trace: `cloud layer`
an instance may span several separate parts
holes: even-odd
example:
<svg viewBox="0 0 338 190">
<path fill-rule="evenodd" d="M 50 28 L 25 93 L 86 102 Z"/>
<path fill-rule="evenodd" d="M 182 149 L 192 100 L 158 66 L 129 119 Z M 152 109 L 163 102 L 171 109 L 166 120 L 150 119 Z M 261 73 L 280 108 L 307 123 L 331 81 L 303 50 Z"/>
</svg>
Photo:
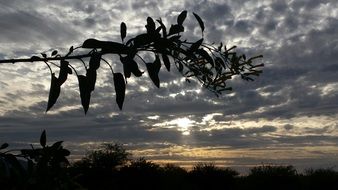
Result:
<svg viewBox="0 0 338 190">
<path fill-rule="evenodd" d="M 256 2 L 244 0 L 238 1 L 174 1 L 170 3 L 163 1 L 81 1 L 13 1 L 0 2 L 0 59 L 27 56 L 54 49 L 66 52 L 69 46 L 81 44 L 86 38 L 93 38 L 119 41 L 119 26 L 122 21 L 126 22 L 128 27 L 128 35 L 132 36 L 144 29 L 146 17 L 161 18 L 168 24 L 174 22 L 179 12 L 185 9 L 189 11 L 186 26 L 189 39 L 199 39 L 200 30 L 191 13 L 197 12 L 206 23 L 206 41 L 216 43 L 223 42 L 229 46 L 238 45 L 238 51 L 250 56 L 263 54 L 266 65 L 263 75 L 254 82 L 235 80 L 230 82 L 235 91 L 218 99 L 195 82 L 187 84 L 176 71 L 169 73 L 162 69 L 160 75 L 162 88 L 157 89 L 146 76 L 130 81 L 123 111 L 118 111 L 115 101 L 112 77 L 108 73 L 108 69 L 99 69 L 100 76 L 98 86 L 93 94 L 92 104 L 88 115 L 84 117 L 80 103 L 77 83 L 74 75 L 67 82 L 56 105 L 51 112 L 44 114 L 49 86 L 49 73 L 44 65 L 34 63 L 10 65 L 0 65 L 0 128 L 1 134 L 0 141 L 13 143 L 19 146 L 28 142 L 36 141 L 41 130 L 46 128 L 51 140 L 65 140 L 78 156 L 82 154 L 84 148 L 95 146 L 102 142 L 118 141 L 124 143 L 138 155 L 148 155 L 152 159 L 178 162 L 215 160 L 219 163 L 234 166 L 250 165 L 265 162 L 289 163 L 305 167 L 302 163 L 319 167 L 319 160 L 326 158 L 322 163 L 337 163 L 338 125 L 337 121 L 338 99 L 338 60 L 338 3 L 332 0 L 318 1 L 314 0 L 294 1 L 262 1 Z M 279 155 L 278 160 L 274 159 L 273 153 Z M 109 60 L 116 60 L 113 56 Z"/>
</svg>

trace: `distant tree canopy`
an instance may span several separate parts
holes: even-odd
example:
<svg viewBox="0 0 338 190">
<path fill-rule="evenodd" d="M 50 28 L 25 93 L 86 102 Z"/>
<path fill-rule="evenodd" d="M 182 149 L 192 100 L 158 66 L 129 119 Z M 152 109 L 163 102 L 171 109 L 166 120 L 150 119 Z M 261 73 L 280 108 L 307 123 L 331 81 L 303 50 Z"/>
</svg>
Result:
<svg viewBox="0 0 338 190">
<path fill-rule="evenodd" d="M 154 20 L 151 16 L 147 18 L 145 27 L 147 32 L 138 35 L 126 41 L 127 31 L 127 26 L 123 21 L 120 26 L 121 42 L 107 41 L 102 41 L 95 39 L 86 39 L 80 47 L 70 47 L 67 55 L 60 55 L 57 50 L 52 51 L 50 56 L 44 53 L 39 56 L 33 56 L 28 59 L 20 59 L 0 60 L 0 63 L 33 62 L 44 62 L 49 68 L 51 75 L 51 82 L 49 96 L 46 111 L 50 110 L 56 102 L 60 95 L 61 87 L 67 79 L 68 75 L 75 73 L 78 79 L 81 103 L 86 114 L 90 104 L 91 93 L 94 91 L 97 77 L 97 70 L 102 62 L 107 64 L 111 70 L 113 77 L 117 103 L 119 108 L 122 109 L 125 95 L 127 80 L 132 74 L 136 77 L 140 77 L 145 73 L 139 69 L 139 63 L 144 63 L 146 67 L 148 74 L 155 86 L 160 87 L 160 80 L 158 74 L 163 64 L 169 72 L 173 64 L 189 83 L 191 78 L 196 79 L 206 88 L 218 96 L 224 91 L 233 90 L 226 83 L 228 80 L 237 75 L 247 81 L 254 81 L 253 76 L 259 76 L 262 72 L 263 63 L 254 63 L 254 60 L 263 56 L 261 55 L 248 58 L 244 55 L 237 54 L 234 50 L 236 46 L 228 48 L 221 43 L 219 45 L 204 43 L 204 23 L 198 15 L 193 13 L 201 29 L 201 38 L 196 41 L 189 41 L 186 39 L 182 39 L 181 35 L 185 30 L 183 24 L 187 15 L 187 10 L 180 12 L 177 18 L 177 23 L 171 25 L 168 31 L 161 19 Z M 123 73 L 115 72 L 111 64 L 102 57 L 106 54 L 113 54 L 118 55 L 123 66 Z M 78 74 L 77 70 L 70 62 L 70 60 L 80 60 L 83 64 L 86 74 L 84 75 Z M 141 53 L 148 53 L 153 57 L 153 61 L 147 62 Z M 58 75 L 52 70 L 51 64 L 58 68 Z M 87 49 L 86 53 L 74 53 L 78 50 L 82 50 Z M 84 62 L 84 58 L 89 58 L 89 63 Z"/>
</svg>

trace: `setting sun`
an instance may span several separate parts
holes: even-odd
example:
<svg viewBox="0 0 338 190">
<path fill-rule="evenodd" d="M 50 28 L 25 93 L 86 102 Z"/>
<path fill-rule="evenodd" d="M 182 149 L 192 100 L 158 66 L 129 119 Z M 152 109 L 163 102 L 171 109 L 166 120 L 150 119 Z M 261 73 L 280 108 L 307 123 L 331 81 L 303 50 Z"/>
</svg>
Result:
<svg viewBox="0 0 338 190">
<path fill-rule="evenodd" d="M 172 125 L 176 125 L 178 130 L 182 132 L 182 135 L 190 135 L 190 127 L 192 127 L 192 126 L 195 122 L 186 117 L 182 118 L 180 118 L 173 120 L 169 122 Z"/>
</svg>

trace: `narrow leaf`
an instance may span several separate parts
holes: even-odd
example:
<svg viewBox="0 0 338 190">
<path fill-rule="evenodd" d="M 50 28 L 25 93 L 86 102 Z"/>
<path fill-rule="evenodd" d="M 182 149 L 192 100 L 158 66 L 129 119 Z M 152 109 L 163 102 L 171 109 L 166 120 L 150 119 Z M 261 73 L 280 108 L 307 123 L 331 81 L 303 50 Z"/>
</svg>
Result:
<svg viewBox="0 0 338 190">
<path fill-rule="evenodd" d="M 61 152 L 62 156 L 65 156 L 63 157 L 68 156 L 70 155 L 70 151 L 66 149 L 62 149 Z M 65 163 L 69 163 L 67 159 L 64 160 Z"/>
<path fill-rule="evenodd" d="M 96 70 L 100 67 L 101 55 L 100 53 L 94 52 L 91 56 L 89 62 L 89 68 L 95 70 Z"/>
<path fill-rule="evenodd" d="M 125 37 L 126 37 L 127 28 L 125 23 L 123 21 L 120 26 L 120 29 L 121 39 L 123 43 Z"/>
<path fill-rule="evenodd" d="M 92 69 L 87 69 L 86 77 L 87 79 L 87 83 L 88 87 L 87 87 L 90 92 L 94 91 L 97 77 L 97 74 L 96 70 Z"/>
<path fill-rule="evenodd" d="M 212 68 L 213 67 L 215 66 L 213 58 L 210 56 L 208 52 L 203 49 L 199 49 L 198 48 L 197 53 L 204 58 L 207 62 L 211 64 Z"/>
<path fill-rule="evenodd" d="M 114 73 L 113 76 L 114 80 L 114 84 L 116 95 L 116 101 L 120 110 L 122 110 L 124 100 L 125 96 L 125 92 L 126 86 L 124 78 L 122 74 L 120 73 Z"/>
<path fill-rule="evenodd" d="M 87 79 L 86 76 L 80 75 L 78 75 L 79 89 L 80 91 L 81 103 L 83 107 L 85 114 L 86 114 L 89 108 L 91 92 L 88 87 L 87 83 Z"/>
<path fill-rule="evenodd" d="M 221 50 L 223 46 L 223 43 L 221 41 L 220 44 L 218 48 L 218 51 L 222 51 Z"/>
<path fill-rule="evenodd" d="M 196 52 L 199 48 L 201 45 L 203 41 L 203 38 L 199 40 L 192 44 L 190 48 L 189 47 L 189 52 L 192 53 Z"/>
<path fill-rule="evenodd" d="M 178 67 L 179 72 L 182 72 L 184 67 L 183 68 L 183 64 L 180 62 L 176 62 L 176 66 Z"/>
<path fill-rule="evenodd" d="M 72 45 L 69 50 L 68 54 L 70 54 L 74 51 L 74 47 Z"/>
<path fill-rule="evenodd" d="M 54 144 L 50 147 L 54 149 L 59 149 L 60 148 L 62 143 L 64 142 L 62 141 L 58 141 L 54 143 Z"/>
<path fill-rule="evenodd" d="M 96 70 L 100 67 L 101 55 L 100 53 L 94 52 L 91 57 L 89 63 L 89 69 L 87 69 L 87 73 L 86 73 L 88 89 L 90 92 L 95 90 L 95 86 L 97 76 L 97 74 Z"/>
<path fill-rule="evenodd" d="M 193 13 L 193 14 L 198 22 L 202 31 L 202 35 L 203 33 L 205 28 L 203 20 L 200 18 L 200 16 L 195 13 Z"/>
<path fill-rule="evenodd" d="M 177 23 L 178 25 L 182 25 L 184 21 L 185 20 L 187 15 L 187 11 L 185 9 L 184 12 L 183 10 L 177 18 Z"/>
<path fill-rule="evenodd" d="M 146 65 L 149 76 L 155 85 L 156 86 L 159 88 L 160 86 L 160 81 L 158 76 L 159 70 L 160 72 L 161 64 L 160 59 L 158 55 L 156 55 L 156 58 L 154 62 L 152 63 L 147 63 Z"/>
<path fill-rule="evenodd" d="M 148 35 L 149 34 L 153 34 L 155 30 L 156 26 L 154 20 L 150 17 L 148 17 L 147 20 L 147 25 L 145 26 L 147 30 Z"/>
<path fill-rule="evenodd" d="M 222 66 L 225 70 L 226 69 L 226 65 L 222 58 L 218 57 L 216 57 L 215 60 L 216 66 L 218 67 Z"/>
<path fill-rule="evenodd" d="M 130 56 L 122 57 L 121 55 L 120 59 L 123 64 L 124 72 L 126 78 L 129 78 L 130 77 L 130 73 L 132 73 L 137 77 L 138 77 L 142 76 L 143 72 L 140 71 L 137 63 L 134 59 L 130 58 Z"/>
<path fill-rule="evenodd" d="M 163 38 L 166 38 L 167 36 L 166 26 L 164 25 L 161 19 L 157 20 L 157 21 L 160 25 L 162 29 Z"/>
<path fill-rule="evenodd" d="M 157 53 L 156 56 L 154 63 L 153 61 L 153 63 L 155 70 L 156 73 L 159 73 L 161 66 L 161 62 L 159 57 Z"/>
<path fill-rule="evenodd" d="M 46 112 L 48 112 L 56 102 L 60 94 L 60 85 L 59 81 L 57 77 L 55 77 L 55 73 L 52 74 L 50 90 L 49 95 L 47 106 Z"/>
<path fill-rule="evenodd" d="M 40 145 L 43 147 L 47 146 L 46 145 L 46 133 L 44 129 L 40 137 Z"/>
<path fill-rule="evenodd" d="M 181 32 L 184 32 L 184 27 L 181 25 L 171 25 L 171 27 L 170 27 L 168 36 L 175 34 L 177 34 Z"/>
<path fill-rule="evenodd" d="M 170 62 L 169 58 L 166 54 L 162 54 L 162 59 L 165 66 L 168 71 L 170 72 Z"/>
<path fill-rule="evenodd" d="M 169 40 L 173 42 L 180 42 L 181 35 L 177 35 L 170 37 Z"/>
<path fill-rule="evenodd" d="M 69 73 L 70 75 L 72 72 L 71 68 L 68 67 L 69 63 L 68 61 L 62 60 L 60 62 L 60 68 L 59 75 L 58 79 L 60 87 L 67 79 Z"/>
<path fill-rule="evenodd" d="M 123 69 L 124 75 L 126 78 L 130 78 L 131 76 L 131 72 L 128 66 L 126 65 L 128 64 L 123 64 Z"/>
<path fill-rule="evenodd" d="M 33 61 L 37 61 L 41 60 L 41 58 L 37 56 L 33 56 L 30 58 L 33 63 Z"/>
<path fill-rule="evenodd" d="M 51 54 L 51 56 L 53 56 L 57 55 L 58 51 L 56 50 L 54 50 Z"/>
<path fill-rule="evenodd" d="M 264 63 L 260 63 L 262 64 L 255 65 L 250 67 L 251 69 L 259 67 L 263 67 L 264 65 Z"/>
<path fill-rule="evenodd" d="M 143 46 L 152 42 L 152 38 L 151 38 L 152 36 L 148 34 L 141 34 L 132 39 L 133 43 L 134 41 L 134 46 L 135 48 Z M 128 45 L 129 40 L 127 43 Z"/>
<path fill-rule="evenodd" d="M 101 48 L 102 50 L 101 54 L 102 53 L 106 53 L 121 54 L 127 54 L 130 50 L 130 48 L 123 44 L 115 42 L 109 41 L 101 41 L 94 39 L 88 39 L 84 41 L 82 45 L 82 48 Z"/>
<path fill-rule="evenodd" d="M 219 92 L 224 91 L 232 91 L 233 90 L 232 87 L 228 87 L 226 88 L 220 89 Z"/>
</svg>

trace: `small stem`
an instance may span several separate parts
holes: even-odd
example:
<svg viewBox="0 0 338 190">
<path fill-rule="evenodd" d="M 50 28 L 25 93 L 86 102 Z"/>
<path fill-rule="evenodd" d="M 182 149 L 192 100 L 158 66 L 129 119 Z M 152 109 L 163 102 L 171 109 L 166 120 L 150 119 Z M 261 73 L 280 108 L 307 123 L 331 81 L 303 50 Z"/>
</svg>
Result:
<svg viewBox="0 0 338 190">
<path fill-rule="evenodd" d="M 89 54 L 83 54 L 81 55 L 72 56 L 66 57 L 52 57 L 36 59 L 29 58 L 27 59 L 14 59 L 0 60 L 0 64 L 5 63 L 14 63 L 12 64 L 19 62 L 43 62 L 55 60 L 63 60 L 61 59 L 67 60 L 74 59 L 78 59 L 90 57 L 92 56 Z"/>
<path fill-rule="evenodd" d="M 52 62 L 48 62 L 51 64 L 59 68 L 60 68 L 60 66 Z"/>
<path fill-rule="evenodd" d="M 87 69 L 87 67 L 84 61 L 80 58 L 78 59 L 84 64 L 82 65 L 86 68 L 84 69 Z"/>
<path fill-rule="evenodd" d="M 136 56 L 140 58 L 144 63 L 145 64 L 147 63 L 145 61 L 140 55 L 136 54 Z"/>
<path fill-rule="evenodd" d="M 43 62 L 46 64 L 50 71 L 51 76 L 53 74 L 52 70 L 50 66 L 47 62 L 48 61 Z"/>
<path fill-rule="evenodd" d="M 78 74 L 75 68 L 70 64 L 68 64 L 74 71 L 76 75 L 77 77 L 78 75 Z"/>
<path fill-rule="evenodd" d="M 108 63 L 110 62 L 107 61 L 103 58 L 100 59 L 103 60 L 109 67 L 112 72 L 113 75 L 114 73 L 112 66 Z"/>
</svg>

